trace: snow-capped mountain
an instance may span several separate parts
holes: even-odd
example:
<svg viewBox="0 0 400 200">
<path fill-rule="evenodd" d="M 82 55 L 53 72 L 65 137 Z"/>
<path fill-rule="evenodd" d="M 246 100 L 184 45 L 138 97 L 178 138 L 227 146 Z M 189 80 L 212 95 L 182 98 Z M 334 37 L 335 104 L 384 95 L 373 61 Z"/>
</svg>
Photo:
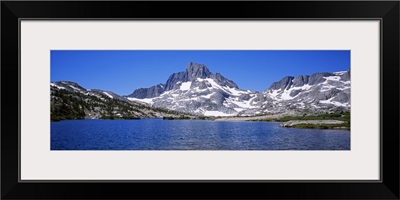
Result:
<svg viewBox="0 0 400 200">
<path fill-rule="evenodd" d="M 288 76 L 284 78 L 278 82 L 274 82 L 264 93 L 278 101 L 291 100 L 297 100 L 301 99 L 302 101 L 306 98 L 309 98 L 306 100 L 314 100 L 313 102 L 324 100 L 329 100 L 331 104 L 335 104 L 346 106 L 350 97 L 350 71 L 343 71 L 345 72 L 325 73 L 316 73 L 309 76 L 305 75 L 301 75 L 295 78 Z"/>
<path fill-rule="evenodd" d="M 213 73 L 204 65 L 190 62 L 185 71 L 172 74 L 164 84 L 160 84 L 147 88 L 136 89 L 131 95 L 126 96 L 128 100 L 139 102 L 144 102 L 154 107 L 166 108 L 178 111 L 191 113 L 208 116 L 228 116 L 245 115 L 268 114 L 285 114 L 322 113 L 340 110 L 348 111 L 350 108 L 350 71 L 330 73 L 317 73 L 310 75 L 301 75 L 297 77 L 286 76 L 278 82 L 272 83 L 270 87 L 261 93 L 255 91 L 239 89 L 237 84 L 218 73 Z"/>
<path fill-rule="evenodd" d="M 321 113 L 330 112 L 338 110 L 349 111 L 350 109 L 350 71 L 344 71 L 342 72 L 326 73 L 317 73 L 310 75 L 301 75 L 296 77 L 286 76 L 278 82 L 271 83 L 271 86 L 262 93 L 264 99 L 259 103 L 260 107 L 257 111 L 251 110 L 246 111 L 249 115 L 257 112 L 262 113 L 269 113 L 273 114 L 280 113 L 288 114 L 311 113 Z"/>
<path fill-rule="evenodd" d="M 241 111 L 256 107 L 250 102 L 257 97 L 258 92 L 247 90 L 242 90 L 238 88 L 237 84 L 218 73 L 213 74 L 205 65 L 191 62 L 188 65 L 185 71 L 172 74 L 168 79 L 165 84 L 161 84 L 147 88 L 142 88 L 134 91 L 131 95 L 127 96 L 129 100 L 136 101 L 145 102 L 155 107 L 168 108 L 174 110 L 208 116 L 223 116 L 236 115 Z"/>
</svg>

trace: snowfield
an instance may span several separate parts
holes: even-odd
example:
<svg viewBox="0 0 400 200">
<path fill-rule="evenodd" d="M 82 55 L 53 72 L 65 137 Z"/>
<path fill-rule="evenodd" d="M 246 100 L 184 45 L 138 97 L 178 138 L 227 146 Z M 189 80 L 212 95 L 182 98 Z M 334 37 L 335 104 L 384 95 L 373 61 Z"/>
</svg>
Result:
<svg viewBox="0 0 400 200">
<path fill-rule="evenodd" d="M 153 99 L 141 99 L 129 97 L 127 99 L 131 101 L 134 101 L 142 103 L 146 103 L 151 105 L 153 103 Z"/>
</svg>

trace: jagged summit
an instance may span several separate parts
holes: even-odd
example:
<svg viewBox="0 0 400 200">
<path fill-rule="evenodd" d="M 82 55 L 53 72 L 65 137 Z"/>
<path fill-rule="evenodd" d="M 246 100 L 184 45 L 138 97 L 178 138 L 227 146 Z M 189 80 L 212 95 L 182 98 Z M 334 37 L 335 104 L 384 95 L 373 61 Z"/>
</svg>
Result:
<svg viewBox="0 0 400 200">
<path fill-rule="evenodd" d="M 186 71 L 187 77 L 187 81 L 195 80 L 197 78 L 209 78 L 212 74 L 209 70 L 204 64 L 200 64 L 192 62 L 190 62 L 187 67 L 185 73 Z"/>
<path fill-rule="evenodd" d="M 295 78 L 291 76 L 287 76 L 283 78 L 278 82 L 273 82 L 269 88 L 267 89 L 270 90 L 277 90 L 279 89 L 284 90 L 286 88 L 291 86 L 292 82 L 292 80 Z"/>
<path fill-rule="evenodd" d="M 193 62 L 189 62 L 187 65 L 186 71 L 190 74 L 190 73 L 205 72 L 207 74 L 211 74 L 211 73 L 207 67 L 206 65 Z"/>
<path fill-rule="evenodd" d="M 179 88 L 179 85 L 176 84 L 195 80 L 198 78 L 209 78 L 213 75 L 205 65 L 192 62 L 189 62 L 185 71 L 174 73 L 169 77 L 165 84 L 165 91 L 166 91 Z"/>
<path fill-rule="evenodd" d="M 265 91 L 274 90 L 282 90 L 289 89 L 292 87 L 300 87 L 306 85 L 314 85 L 319 84 L 324 82 L 328 79 L 330 79 L 326 77 L 336 76 L 338 80 L 345 81 L 350 81 L 350 70 L 348 71 L 330 73 L 328 72 L 323 72 L 315 73 L 311 75 L 300 75 L 295 78 L 296 77 L 290 76 L 286 76 L 279 81 L 277 82 L 273 82 L 269 88 Z"/>
<path fill-rule="evenodd" d="M 171 74 L 165 83 L 166 84 L 161 84 L 157 85 L 147 88 L 141 88 L 136 90 L 131 94 L 127 97 L 137 98 L 141 99 L 148 98 L 158 97 L 164 92 L 172 90 L 180 89 L 183 83 L 193 82 L 192 86 L 199 85 L 199 83 L 195 83 L 196 81 L 208 78 L 214 80 L 217 84 L 228 87 L 233 88 L 238 88 L 238 86 L 232 81 L 226 78 L 219 73 L 214 74 L 208 69 L 206 65 L 193 62 L 189 62 L 186 67 L 185 71 L 183 71 Z"/>
<path fill-rule="evenodd" d="M 228 79 L 219 73 L 213 73 L 208 69 L 206 65 L 192 62 L 189 62 L 185 70 L 180 72 L 171 74 L 165 84 L 164 90 L 161 94 L 157 94 L 153 91 L 155 86 L 148 88 L 142 88 L 134 91 L 128 98 L 133 101 L 145 102 L 155 107 L 167 108 L 179 111 L 181 110 L 190 113 L 212 116 L 219 115 L 233 115 L 248 108 L 253 108 L 254 106 L 250 104 L 251 100 L 256 98 L 258 92 L 247 90 L 240 90 L 236 83 Z"/>
<path fill-rule="evenodd" d="M 281 79 L 280 81 L 272 83 L 270 87 L 262 93 L 266 99 L 262 104 L 261 111 L 266 112 L 274 113 L 281 112 L 302 113 L 300 112 L 317 113 L 330 112 L 338 109 L 347 110 L 350 108 L 350 71 L 343 71 L 341 72 L 335 72 L 331 73 L 327 72 L 321 72 L 308 75 L 300 75 L 296 77 L 291 76 L 287 76 Z"/>
</svg>

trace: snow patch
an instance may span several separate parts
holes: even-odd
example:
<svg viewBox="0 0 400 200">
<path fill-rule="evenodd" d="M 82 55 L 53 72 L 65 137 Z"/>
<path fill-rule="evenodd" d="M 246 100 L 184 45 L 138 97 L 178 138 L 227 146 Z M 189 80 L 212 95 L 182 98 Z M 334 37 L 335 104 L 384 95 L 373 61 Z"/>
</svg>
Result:
<svg viewBox="0 0 400 200">
<path fill-rule="evenodd" d="M 134 101 L 144 103 L 151 104 L 149 105 L 153 104 L 153 99 L 148 98 L 142 99 L 134 98 L 130 97 L 126 98 L 131 101 Z"/>
<path fill-rule="evenodd" d="M 290 95 L 290 91 L 292 90 L 288 89 L 290 90 L 284 90 L 284 92 L 282 93 L 280 98 L 284 100 L 290 100 L 294 98 L 295 97 L 291 97 Z"/>
<path fill-rule="evenodd" d="M 233 116 L 236 114 L 229 114 L 218 111 L 208 111 L 204 112 L 204 115 L 207 116 Z"/>
<path fill-rule="evenodd" d="M 308 84 L 304 85 L 300 87 L 296 87 L 293 89 L 295 89 L 298 90 L 296 89 L 306 90 L 310 89 L 312 86 Z"/>
<path fill-rule="evenodd" d="M 234 108 L 234 110 L 238 111 L 236 112 L 240 112 L 246 109 L 240 108 Z"/>
<path fill-rule="evenodd" d="M 110 98 L 113 99 L 113 96 L 106 92 L 104 92 L 102 93 L 106 95 Z"/>
<path fill-rule="evenodd" d="M 310 104 L 311 106 L 316 108 L 320 108 L 320 107 L 314 104 Z"/>
<path fill-rule="evenodd" d="M 329 91 L 330 90 L 335 88 L 340 89 L 336 87 L 331 85 L 323 85 L 320 91 L 321 92 Z"/>
<path fill-rule="evenodd" d="M 232 88 L 225 86 L 223 87 L 217 83 L 212 79 L 208 78 L 204 79 L 200 78 L 197 78 L 197 81 L 201 82 L 206 81 L 209 83 L 210 83 L 212 88 L 219 89 L 230 94 L 234 96 L 239 96 L 243 94 L 248 94 L 248 92 L 236 89 L 237 88 Z"/>
<path fill-rule="evenodd" d="M 343 107 L 347 107 L 350 105 L 347 103 L 339 103 L 341 102 L 332 101 L 334 97 L 331 98 L 327 100 L 323 100 L 319 101 L 320 103 L 325 104 L 331 104 L 337 106 Z"/>
<path fill-rule="evenodd" d="M 81 91 L 82 90 L 78 88 L 71 85 L 68 86 L 72 88 L 75 90 Z"/>
<path fill-rule="evenodd" d="M 202 97 L 208 99 L 210 99 L 212 95 L 216 94 L 214 93 L 214 92 L 207 95 L 201 96 Z"/>
<path fill-rule="evenodd" d="M 235 101 L 233 102 L 231 102 L 242 108 L 255 108 L 255 107 L 250 105 L 250 101 L 245 102 Z"/>
<path fill-rule="evenodd" d="M 235 96 L 240 96 L 242 94 L 247 94 L 247 92 L 241 91 L 234 88 L 225 87 L 225 92 L 227 89 L 228 92 Z"/>
<path fill-rule="evenodd" d="M 269 91 L 271 92 L 269 94 L 273 97 L 277 97 L 278 94 L 280 94 L 281 89 L 277 90 L 273 90 L 273 92 Z"/>
<path fill-rule="evenodd" d="M 192 82 L 185 82 L 181 84 L 180 89 L 181 90 L 189 90 L 191 86 Z"/>
<path fill-rule="evenodd" d="M 341 79 L 339 76 L 331 76 L 327 77 L 322 77 L 327 80 L 338 81 Z"/>
<path fill-rule="evenodd" d="M 346 71 L 338 71 L 340 72 L 335 72 L 332 74 L 338 75 L 342 75 L 348 72 Z"/>
<path fill-rule="evenodd" d="M 270 97 L 275 100 L 281 101 L 282 100 L 289 100 L 294 99 L 297 95 L 293 97 L 291 96 L 290 95 L 291 92 L 295 90 L 302 90 L 302 92 L 309 90 L 312 86 L 308 84 L 306 84 L 300 87 L 294 87 L 287 89 L 286 89 L 282 91 L 281 89 L 277 90 L 270 91 L 267 93 L 266 94 Z M 299 92 L 298 96 L 300 94 Z"/>
<path fill-rule="evenodd" d="M 215 88 L 222 90 L 226 92 L 231 93 L 229 92 L 225 89 L 223 88 L 212 79 L 208 78 L 204 79 L 200 78 L 197 78 L 197 81 L 201 82 L 206 81 L 211 84 L 212 87 Z"/>
<path fill-rule="evenodd" d="M 290 100 L 296 97 L 297 95 L 293 97 L 291 96 L 290 95 L 291 92 L 295 90 L 302 90 L 302 91 L 310 89 L 312 86 L 308 84 L 306 84 L 300 87 L 293 87 L 287 90 L 286 91 L 285 89 L 281 95 L 281 99 L 286 100 Z"/>
<path fill-rule="evenodd" d="M 58 88 L 59 89 L 67 89 L 65 87 L 59 86 L 53 83 L 50 83 L 50 85 Z"/>
</svg>

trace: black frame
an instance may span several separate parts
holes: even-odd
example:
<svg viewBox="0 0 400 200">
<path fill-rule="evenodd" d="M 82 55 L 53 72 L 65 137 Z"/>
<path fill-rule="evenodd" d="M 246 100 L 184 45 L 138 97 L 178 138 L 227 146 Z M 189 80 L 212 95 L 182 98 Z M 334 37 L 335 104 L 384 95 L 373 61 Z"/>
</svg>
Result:
<svg viewBox="0 0 400 200">
<path fill-rule="evenodd" d="M 82 2 L 72 1 L 68 2 L 32 1 L 1 1 L 1 45 L 1 93 L 3 97 L 1 104 L 2 117 L 1 138 L 1 199 L 90 199 L 111 198 L 115 199 L 130 198 L 227 198 L 304 199 L 399 199 L 399 23 L 399 15 L 400 3 L 396 1 L 362 1 L 348 2 L 308 1 L 304 2 L 294 1 L 275 2 L 271 1 L 241 2 L 236 1 L 228 2 L 168 2 L 162 1 L 156 2 L 123 1 L 117 2 L 95 1 Z M 381 19 L 381 135 L 381 154 L 381 181 L 334 182 L 302 181 L 291 182 L 283 181 L 268 182 L 264 181 L 191 181 L 113 182 L 77 181 L 69 182 L 65 181 L 53 182 L 19 182 L 19 120 L 20 104 L 18 71 L 19 65 L 19 19 L 68 19 L 96 19 L 100 18 L 115 19 L 158 19 L 162 18 L 179 19 L 277 19 Z M 147 190 L 157 190 L 166 188 L 167 193 L 158 192 L 146 193 Z"/>
</svg>

